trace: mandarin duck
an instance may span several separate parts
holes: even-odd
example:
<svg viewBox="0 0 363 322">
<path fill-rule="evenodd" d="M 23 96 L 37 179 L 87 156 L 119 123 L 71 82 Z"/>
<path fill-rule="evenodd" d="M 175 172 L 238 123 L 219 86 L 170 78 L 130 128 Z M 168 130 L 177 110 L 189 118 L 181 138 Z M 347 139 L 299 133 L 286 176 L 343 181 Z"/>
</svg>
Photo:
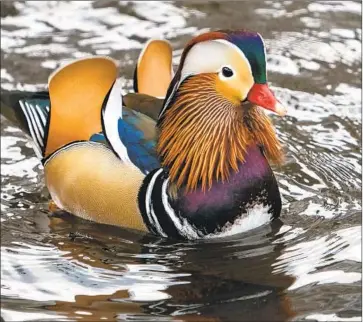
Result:
<svg viewBox="0 0 363 322">
<path fill-rule="evenodd" d="M 161 41 L 148 43 L 139 58 L 134 75 L 135 94 L 123 96 L 115 61 L 106 57 L 91 57 L 75 61 L 55 71 L 48 79 L 49 91 L 27 95 L 18 93 L 8 96 L 4 105 L 11 106 L 12 115 L 33 138 L 44 167 L 46 185 L 54 202 L 59 208 L 80 217 L 102 223 L 151 232 L 163 237 L 191 239 L 221 235 L 250 214 L 257 218 L 262 215 L 253 211 L 254 207 L 262 205 L 271 219 L 280 216 L 281 200 L 278 185 L 269 162 L 280 164 L 284 155 L 272 125 L 263 108 L 284 116 L 286 111 L 266 84 L 266 52 L 262 37 L 256 32 L 223 30 L 205 33 L 194 38 L 186 45 L 174 76 L 172 66 L 172 52 L 169 43 Z"/>
</svg>

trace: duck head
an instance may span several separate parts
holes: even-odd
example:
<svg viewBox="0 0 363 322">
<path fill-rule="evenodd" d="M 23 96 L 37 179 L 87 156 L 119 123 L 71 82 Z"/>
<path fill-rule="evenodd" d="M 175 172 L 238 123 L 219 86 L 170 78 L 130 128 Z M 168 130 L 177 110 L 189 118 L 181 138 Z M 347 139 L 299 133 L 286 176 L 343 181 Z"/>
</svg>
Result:
<svg viewBox="0 0 363 322">
<path fill-rule="evenodd" d="M 287 111 L 276 98 L 267 85 L 266 66 L 266 52 L 262 37 L 258 33 L 243 31 L 226 31 L 210 32 L 197 36 L 189 42 L 183 52 L 179 67 L 169 87 L 159 118 L 158 125 L 160 132 L 157 148 L 163 167 L 169 169 L 170 181 L 180 187 L 182 186 L 191 191 L 199 186 L 203 189 L 210 188 L 215 181 L 227 181 L 232 171 L 240 171 L 240 164 L 244 162 L 249 147 L 258 145 L 262 147 L 265 155 L 271 162 L 278 163 L 282 161 L 281 147 L 269 118 L 265 115 L 263 108 L 283 116 Z"/>
</svg>

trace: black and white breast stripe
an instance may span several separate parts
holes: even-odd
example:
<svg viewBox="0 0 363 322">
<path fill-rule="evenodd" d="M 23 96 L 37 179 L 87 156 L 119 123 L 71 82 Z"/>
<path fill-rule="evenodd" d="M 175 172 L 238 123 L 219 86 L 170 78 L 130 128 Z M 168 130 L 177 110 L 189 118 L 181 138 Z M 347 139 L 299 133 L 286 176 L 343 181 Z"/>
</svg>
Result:
<svg viewBox="0 0 363 322">
<path fill-rule="evenodd" d="M 164 169 L 160 168 L 149 173 L 144 180 L 139 192 L 138 200 L 139 208 L 145 223 L 148 228 L 152 233 L 171 238 L 179 238 L 196 239 L 204 235 L 188 222 L 186 218 L 182 218 L 177 210 L 173 209 L 170 203 L 170 198 L 167 191 L 169 180 L 168 176 Z"/>
<path fill-rule="evenodd" d="M 47 106 L 45 111 L 39 106 L 37 104 L 33 105 L 25 101 L 20 100 L 19 103 L 27 122 L 28 128 L 36 147 L 35 151 L 38 157 L 42 158 L 42 152 L 44 147 L 45 135 L 45 130 L 48 116 L 49 112 L 49 107 Z"/>
</svg>

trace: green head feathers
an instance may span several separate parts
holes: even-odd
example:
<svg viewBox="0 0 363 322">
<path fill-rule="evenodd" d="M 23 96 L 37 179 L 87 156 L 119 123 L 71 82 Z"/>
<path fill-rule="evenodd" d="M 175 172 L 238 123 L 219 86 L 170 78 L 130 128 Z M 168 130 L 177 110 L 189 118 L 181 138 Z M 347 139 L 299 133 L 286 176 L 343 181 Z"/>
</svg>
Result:
<svg viewBox="0 0 363 322">
<path fill-rule="evenodd" d="M 223 31 L 219 31 L 225 34 L 225 39 L 236 45 L 244 54 L 248 60 L 251 66 L 252 72 L 256 84 L 264 84 L 267 82 L 266 69 L 266 59 L 265 48 L 263 40 L 261 36 L 257 33 L 244 30 L 238 31 L 230 31 L 227 30 Z"/>
</svg>

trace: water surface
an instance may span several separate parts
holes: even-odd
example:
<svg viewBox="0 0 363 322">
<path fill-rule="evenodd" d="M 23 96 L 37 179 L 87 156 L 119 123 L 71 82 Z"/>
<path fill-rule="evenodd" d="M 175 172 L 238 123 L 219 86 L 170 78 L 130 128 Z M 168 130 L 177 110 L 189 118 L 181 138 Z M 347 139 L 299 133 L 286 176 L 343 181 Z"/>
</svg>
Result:
<svg viewBox="0 0 363 322">
<path fill-rule="evenodd" d="M 175 243 L 155 237 L 84 221 L 65 214 L 50 214 L 48 210 L 48 195 L 44 186 L 42 169 L 32 150 L 30 141 L 5 119 L 1 118 L 1 314 L 7 321 L 285 321 L 361 321 L 361 3 L 357 1 L 253 1 L 240 2 L 122 2 L 112 1 L 92 2 L 54 1 L 1 3 L 1 88 L 32 90 L 45 89 L 49 73 L 69 60 L 93 54 L 108 55 L 119 61 L 121 78 L 126 91 L 131 90 L 133 68 L 141 47 L 151 37 L 169 38 L 175 50 L 175 64 L 177 64 L 183 47 L 192 36 L 209 29 L 246 27 L 260 32 L 265 39 L 268 56 L 269 80 L 278 97 L 289 107 L 289 114 L 284 118 L 272 117 L 286 152 L 286 163 L 275 171 L 283 197 L 283 211 L 280 220 L 252 231 L 224 239 Z"/>
</svg>

